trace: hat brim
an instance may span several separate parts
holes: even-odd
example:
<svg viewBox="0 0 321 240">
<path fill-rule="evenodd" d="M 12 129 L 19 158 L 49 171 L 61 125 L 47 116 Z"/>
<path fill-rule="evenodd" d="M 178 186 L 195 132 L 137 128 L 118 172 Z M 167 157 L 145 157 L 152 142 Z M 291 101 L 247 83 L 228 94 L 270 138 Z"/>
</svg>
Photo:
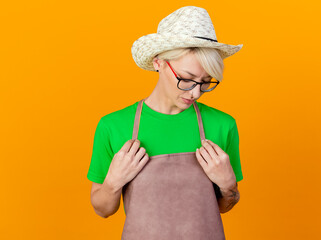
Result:
<svg viewBox="0 0 321 240">
<path fill-rule="evenodd" d="M 155 71 L 152 61 L 155 56 L 160 53 L 166 51 L 178 48 L 197 47 L 203 47 L 214 48 L 218 50 L 223 60 L 224 59 L 234 54 L 240 50 L 243 46 L 243 44 L 235 45 L 228 44 L 207 40 L 193 37 L 185 35 L 168 35 L 164 34 L 153 33 L 141 37 L 134 42 L 131 49 L 133 58 L 135 62 L 140 68 L 151 71 Z"/>
</svg>

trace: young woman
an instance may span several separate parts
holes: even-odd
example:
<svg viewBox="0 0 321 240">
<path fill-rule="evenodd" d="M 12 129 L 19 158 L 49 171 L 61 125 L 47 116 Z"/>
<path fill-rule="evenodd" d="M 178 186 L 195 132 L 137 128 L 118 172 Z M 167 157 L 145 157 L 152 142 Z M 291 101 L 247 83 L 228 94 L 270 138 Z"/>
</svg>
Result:
<svg viewBox="0 0 321 240">
<path fill-rule="evenodd" d="M 159 79 L 155 88 L 149 96 L 127 107 L 106 115 L 100 119 L 95 134 L 92 158 L 87 178 L 92 181 L 91 202 L 97 214 L 103 217 L 111 216 L 119 209 L 121 195 L 123 195 L 126 218 L 122 235 L 123 240 L 141 239 L 226 239 L 220 214 L 228 211 L 239 201 L 240 195 L 236 183 L 243 179 L 239 151 L 239 136 L 235 119 L 227 113 L 197 101 L 205 93 L 210 95 L 223 79 L 223 59 L 239 51 L 243 45 L 228 45 L 217 41 L 213 25 L 206 10 L 198 7 L 188 6 L 179 9 L 169 15 L 160 22 L 157 33 L 144 36 L 134 42 L 132 52 L 134 60 L 139 67 L 146 70 L 159 72 Z"/>
</svg>

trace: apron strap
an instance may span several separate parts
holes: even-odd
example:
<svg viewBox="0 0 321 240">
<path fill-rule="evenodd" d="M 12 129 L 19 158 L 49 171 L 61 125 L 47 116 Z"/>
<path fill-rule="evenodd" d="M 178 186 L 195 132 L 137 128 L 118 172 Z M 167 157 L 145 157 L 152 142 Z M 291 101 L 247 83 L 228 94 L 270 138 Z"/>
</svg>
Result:
<svg viewBox="0 0 321 240">
<path fill-rule="evenodd" d="M 132 140 L 136 140 L 138 136 L 139 125 L 142 108 L 143 102 L 146 99 L 141 99 L 143 100 L 140 100 L 137 107 L 135 116 L 133 132 L 132 136 Z M 204 140 L 205 140 L 205 136 L 202 119 L 199 108 L 198 107 L 195 101 L 193 103 L 197 116 L 198 123 L 200 135 L 201 141 Z"/>
<path fill-rule="evenodd" d="M 136 140 L 138 136 L 138 131 L 140 119 L 141 113 L 143 103 L 144 102 L 142 101 L 146 99 L 142 99 L 142 100 L 140 100 L 137 107 L 135 116 L 133 132 L 132 136 L 132 140 Z"/>
<path fill-rule="evenodd" d="M 203 125 L 203 123 L 200 111 L 196 103 L 196 101 L 193 102 L 193 103 L 195 110 L 197 114 L 198 123 L 200 135 L 201 141 L 202 143 L 202 140 L 205 140 L 205 135 Z"/>
</svg>

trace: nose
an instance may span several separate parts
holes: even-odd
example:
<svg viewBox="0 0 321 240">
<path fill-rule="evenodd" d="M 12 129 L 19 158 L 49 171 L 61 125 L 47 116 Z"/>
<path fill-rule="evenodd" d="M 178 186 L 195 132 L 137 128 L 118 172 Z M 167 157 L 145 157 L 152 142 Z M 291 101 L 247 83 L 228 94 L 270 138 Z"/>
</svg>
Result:
<svg viewBox="0 0 321 240">
<path fill-rule="evenodd" d="M 194 87 L 194 88 L 189 91 L 190 93 L 191 98 L 193 99 L 197 99 L 204 93 L 200 91 L 200 86 L 198 83 L 198 85 Z"/>
</svg>

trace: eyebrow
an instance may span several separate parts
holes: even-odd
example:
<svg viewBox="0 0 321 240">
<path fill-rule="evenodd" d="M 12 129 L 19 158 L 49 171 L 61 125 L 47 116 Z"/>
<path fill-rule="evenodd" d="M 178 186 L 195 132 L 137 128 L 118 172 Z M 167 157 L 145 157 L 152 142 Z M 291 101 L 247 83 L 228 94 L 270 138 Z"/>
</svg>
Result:
<svg viewBox="0 0 321 240">
<path fill-rule="evenodd" d="M 186 70 L 182 70 L 187 73 L 193 77 L 197 77 L 197 76 L 191 73 Z M 205 79 L 212 78 L 210 75 L 204 78 Z"/>
</svg>

